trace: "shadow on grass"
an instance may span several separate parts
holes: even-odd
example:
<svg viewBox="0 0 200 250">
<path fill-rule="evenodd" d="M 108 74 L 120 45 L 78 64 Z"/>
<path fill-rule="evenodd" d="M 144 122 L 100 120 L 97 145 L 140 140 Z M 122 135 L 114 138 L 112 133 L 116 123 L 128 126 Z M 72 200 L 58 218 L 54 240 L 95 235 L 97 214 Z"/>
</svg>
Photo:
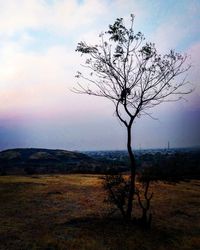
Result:
<svg viewBox="0 0 200 250">
<path fill-rule="evenodd" d="M 169 228 L 153 226 L 150 230 L 146 230 L 137 225 L 132 222 L 126 222 L 120 218 L 112 218 L 104 217 L 106 218 L 85 217 L 81 217 L 67 221 L 59 225 L 59 227 L 70 229 L 77 231 L 79 239 L 86 236 L 102 243 L 104 247 L 101 249 L 179 249 L 179 243 L 178 237 L 181 236 L 181 232 L 178 230 L 170 230 Z"/>
</svg>

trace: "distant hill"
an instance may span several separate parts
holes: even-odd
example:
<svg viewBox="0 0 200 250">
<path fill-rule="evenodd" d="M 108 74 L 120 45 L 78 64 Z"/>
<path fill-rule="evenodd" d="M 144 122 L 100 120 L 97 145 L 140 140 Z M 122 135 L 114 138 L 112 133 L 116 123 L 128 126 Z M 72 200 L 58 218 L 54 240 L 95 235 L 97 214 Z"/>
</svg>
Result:
<svg viewBox="0 0 200 250">
<path fill-rule="evenodd" d="M 82 153 L 78 152 L 63 150 L 42 149 L 34 148 L 19 148 L 15 149 L 5 150 L 0 153 L 0 175 L 13 174 L 41 174 L 56 173 L 60 174 L 67 173 L 93 173 L 95 174 L 123 172 L 130 171 L 128 166 L 129 162 L 127 151 L 95 151 Z M 145 168 L 153 167 L 152 171 L 163 174 L 164 176 L 169 175 L 173 177 L 180 177 L 185 176 L 188 178 L 193 178 L 200 179 L 200 152 L 199 148 L 190 149 L 156 150 L 149 150 L 137 151 L 135 154 L 137 165 L 137 172 L 141 171 Z"/>
<path fill-rule="evenodd" d="M 0 152 L 0 175 L 7 174 L 26 174 L 49 173 L 56 173 L 85 172 L 83 173 L 90 172 L 100 172 L 105 170 L 105 167 L 101 166 L 102 164 L 90 157 L 82 153 L 64 150 L 41 149 L 35 148 L 19 148 L 15 149 L 5 150 Z"/>
</svg>

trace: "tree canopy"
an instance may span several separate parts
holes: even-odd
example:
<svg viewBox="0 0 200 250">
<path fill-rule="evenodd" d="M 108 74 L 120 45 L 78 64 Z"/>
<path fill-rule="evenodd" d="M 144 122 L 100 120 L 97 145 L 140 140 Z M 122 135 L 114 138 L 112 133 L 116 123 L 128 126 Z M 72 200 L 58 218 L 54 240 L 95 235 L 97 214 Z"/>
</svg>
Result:
<svg viewBox="0 0 200 250">
<path fill-rule="evenodd" d="M 167 101 L 175 101 L 181 99 L 182 95 L 190 92 L 189 84 L 186 79 L 178 76 L 186 72 L 191 66 L 186 64 L 187 55 L 183 55 L 172 50 L 167 54 L 161 55 L 157 50 L 154 43 L 150 43 L 145 41 L 144 35 L 140 32 L 135 33 L 133 29 L 134 21 L 134 15 L 131 15 L 131 26 L 127 29 L 122 18 L 117 18 L 113 25 L 109 25 L 108 31 L 100 34 L 100 44 L 96 45 L 92 45 L 81 41 L 78 45 L 76 50 L 82 54 L 87 56 L 84 66 L 87 70 L 83 72 L 77 72 L 76 77 L 86 81 L 87 85 L 83 83 L 78 83 L 78 87 L 75 88 L 75 92 L 109 98 L 115 105 L 116 109 L 116 113 L 119 118 L 126 126 L 138 116 L 142 114 L 150 114 L 149 110 L 160 103 Z M 130 118 L 124 117 L 124 111 Z"/>
</svg>

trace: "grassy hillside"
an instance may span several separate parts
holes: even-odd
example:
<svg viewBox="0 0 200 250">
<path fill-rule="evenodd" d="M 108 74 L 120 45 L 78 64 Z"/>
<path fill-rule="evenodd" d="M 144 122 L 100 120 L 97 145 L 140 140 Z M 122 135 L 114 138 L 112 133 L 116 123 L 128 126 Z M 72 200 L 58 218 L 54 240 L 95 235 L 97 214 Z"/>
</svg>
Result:
<svg viewBox="0 0 200 250">
<path fill-rule="evenodd" d="M 58 173 L 81 172 L 94 172 L 99 165 L 98 161 L 93 160 L 92 158 L 84 154 L 77 152 L 62 150 L 39 149 L 35 148 L 26 148 L 22 149 L 13 149 L 7 150 L 0 152 L 0 175 L 11 174 L 25 174 L 48 173 Z"/>
<path fill-rule="evenodd" d="M 53 161 L 68 162 L 74 160 L 90 160 L 91 158 L 84 154 L 77 152 L 70 151 L 64 150 L 41 149 L 39 148 L 15 148 L 17 149 L 13 149 L 5 150 L 0 152 L 0 161 L 3 162 L 9 162 L 9 161 L 24 163 L 31 162 L 35 160 L 42 161 Z"/>
<path fill-rule="evenodd" d="M 199 219 L 200 191 L 200 181 L 192 181 L 188 183 L 182 183 L 175 185 L 160 183 L 153 186 L 154 196 L 152 212 L 153 212 L 153 223 L 151 232 L 146 232 L 131 225 L 125 225 L 118 215 L 107 217 L 108 205 L 102 202 L 104 199 L 104 192 L 101 187 L 101 181 L 98 176 L 84 175 L 61 175 L 47 176 L 43 175 L 26 177 L 14 176 L 0 176 L 0 250 L 47 249 L 61 249 L 73 250 L 82 249 L 88 250 L 103 249 L 120 250 L 128 249 L 132 250 L 137 249 L 163 249 L 167 249 L 171 250 L 176 249 L 198 249 L 200 242 L 200 223 Z"/>
</svg>

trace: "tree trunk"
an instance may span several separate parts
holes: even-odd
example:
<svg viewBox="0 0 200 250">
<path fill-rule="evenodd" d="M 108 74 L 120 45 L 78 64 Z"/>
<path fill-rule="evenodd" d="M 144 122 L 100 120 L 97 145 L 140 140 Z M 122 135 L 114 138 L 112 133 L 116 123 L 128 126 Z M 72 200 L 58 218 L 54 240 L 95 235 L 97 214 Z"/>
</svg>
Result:
<svg viewBox="0 0 200 250">
<path fill-rule="evenodd" d="M 127 207 L 126 216 L 127 220 L 130 220 L 131 218 L 132 211 L 133 207 L 133 201 L 135 190 L 135 182 L 136 168 L 136 164 L 134 155 L 132 151 L 131 142 L 131 126 L 128 126 L 127 129 L 127 148 L 129 156 L 130 161 L 131 179 L 129 194 Z"/>
<path fill-rule="evenodd" d="M 141 220 L 144 225 L 147 225 L 148 220 L 147 219 L 147 209 L 144 208 L 142 209 L 143 213 L 142 211 L 142 216 Z"/>
</svg>

